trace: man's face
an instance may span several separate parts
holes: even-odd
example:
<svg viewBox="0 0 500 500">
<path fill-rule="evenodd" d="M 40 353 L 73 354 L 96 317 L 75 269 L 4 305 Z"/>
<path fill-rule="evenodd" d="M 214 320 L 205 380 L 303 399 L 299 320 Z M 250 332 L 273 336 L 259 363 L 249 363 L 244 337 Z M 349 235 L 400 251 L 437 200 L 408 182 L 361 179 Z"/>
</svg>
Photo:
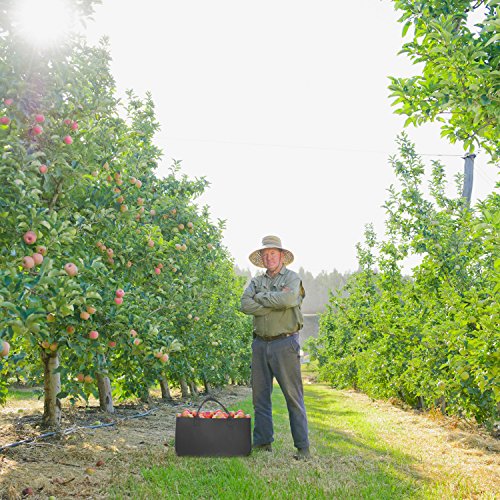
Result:
<svg viewBox="0 0 500 500">
<path fill-rule="evenodd" d="M 281 266 L 283 262 L 284 258 L 284 253 L 280 249 L 274 248 L 270 248 L 268 249 L 264 249 L 260 252 L 263 263 L 268 272 L 272 273 L 278 270 Z"/>
</svg>

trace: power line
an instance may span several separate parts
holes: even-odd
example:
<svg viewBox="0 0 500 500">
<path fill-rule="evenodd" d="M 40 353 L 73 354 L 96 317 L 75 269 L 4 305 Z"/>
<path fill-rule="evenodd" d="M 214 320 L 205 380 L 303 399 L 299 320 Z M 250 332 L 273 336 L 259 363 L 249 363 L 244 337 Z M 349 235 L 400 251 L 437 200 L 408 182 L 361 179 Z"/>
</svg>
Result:
<svg viewBox="0 0 500 500">
<path fill-rule="evenodd" d="M 266 147 L 290 149 L 324 150 L 331 151 L 353 152 L 360 153 L 382 154 L 387 155 L 394 154 L 390 152 L 378 150 L 374 150 L 350 148 L 329 147 L 325 146 L 293 145 L 250 142 L 207 139 L 191 139 L 176 137 L 171 137 L 169 139 L 190 142 L 198 142 L 219 144 L 240 145 L 259 147 Z M 458 157 L 463 158 L 463 154 L 450 154 L 428 153 L 418 153 L 419 156 L 448 157 Z"/>
</svg>

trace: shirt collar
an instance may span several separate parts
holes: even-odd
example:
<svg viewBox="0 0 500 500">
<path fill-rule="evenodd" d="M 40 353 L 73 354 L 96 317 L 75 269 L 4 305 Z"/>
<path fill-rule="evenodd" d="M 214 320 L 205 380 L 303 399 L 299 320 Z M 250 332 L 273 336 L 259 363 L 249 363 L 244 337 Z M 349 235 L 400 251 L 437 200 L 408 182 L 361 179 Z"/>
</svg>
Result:
<svg viewBox="0 0 500 500">
<path fill-rule="evenodd" d="M 284 274 L 286 270 L 286 266 L 283 265 L 279 272 L 275 275 L 271 277 L 266 270 L 265 275 L 267 277 L 271 279 L 275 277 L 279 274 L 283 275 Z"/>
</svg>

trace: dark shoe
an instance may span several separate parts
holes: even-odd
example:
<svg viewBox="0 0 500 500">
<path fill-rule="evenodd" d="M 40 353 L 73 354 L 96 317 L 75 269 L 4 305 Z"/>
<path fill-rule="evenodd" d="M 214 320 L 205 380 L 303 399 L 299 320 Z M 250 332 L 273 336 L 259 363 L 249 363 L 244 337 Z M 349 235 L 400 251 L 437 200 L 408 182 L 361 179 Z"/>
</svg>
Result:
<svg viewBox="0 0 500 500">
<path fill-rule="evenodd" d="M 297 460 L 306 460 L 310 458 L 311 458 L 311 456 L 309 448 L 298 448 L 297 451 L 297 453 L 293 455 L 293 458 Z"/>
<path fill-rule="evenodd" d="M 266 443 L 268 444 L 254 445 L 253 448 L 254 450 L 259 451 L 264 451 L 271 452 L 272 450 L 272 446 L 270 443 Z"/>
</svg>

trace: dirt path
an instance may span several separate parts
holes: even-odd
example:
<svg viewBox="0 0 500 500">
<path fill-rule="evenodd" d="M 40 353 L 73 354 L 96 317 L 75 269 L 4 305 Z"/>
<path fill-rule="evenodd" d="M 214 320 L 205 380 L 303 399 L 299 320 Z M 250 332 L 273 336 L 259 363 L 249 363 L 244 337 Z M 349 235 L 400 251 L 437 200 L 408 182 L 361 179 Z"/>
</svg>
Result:
<svg viewBox="0 0 500 500">
<path fill-rule="evenodd" d="M 175 417 L 182 407 L 198 407 L 199 402 L 185 403 L 176 398 L 174 403 L 153 402 L 151 406 L 118 406 L 116 418 L 124 419 L 117 426 L 94 429 L 84 429 L 57 439 L 51 438 L 10 449 L 0 454 L 0 499 L 20 499 L 25 488 L 32 488 L 34 494 L 31 498 L 47 498 L 54 495 L 57 499 L 70 498 L 103 498 L 111 483 L 129 475 L 139 475 L 140 467 L 146 464 L 154 465 L 174 445 Z M 38 401 L 10 401 L 7 406 L 0 408 L 0 446 L 42 434 L 36 426 L 40 421 L 43 404 Z M 107 418 L 95 408 L 80 408 L 75 409 L 65 408 L 63 429 L 106 423 Z M 231 387 L 227 390 L 213 393 L 226 406 L 232 408 L 241 400 L 249 396 L 251 389 L 244 387 Z M 129 418 L 135 415 L 147 412 L 152 408 L 156 409 L 143 418 Z"/>
</svg>

